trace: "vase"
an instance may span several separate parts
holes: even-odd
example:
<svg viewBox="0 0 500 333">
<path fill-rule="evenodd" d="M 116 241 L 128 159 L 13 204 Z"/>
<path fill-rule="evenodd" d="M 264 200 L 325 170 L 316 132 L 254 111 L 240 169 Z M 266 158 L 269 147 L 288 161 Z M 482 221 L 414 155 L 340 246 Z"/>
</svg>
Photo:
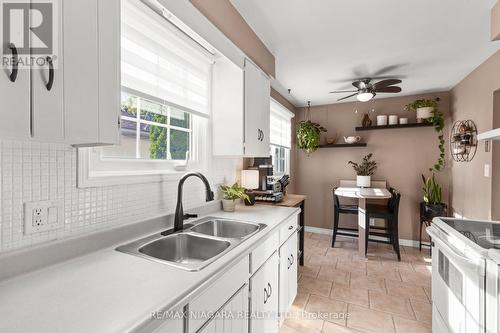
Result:
<svg viewBox="0 0 500 333">
<path fill-rule="evenodd" d="M 222 202 L 223 210 L 226 212 L 234 212 L 235 210 L 235 204 L 236 206 L 235 200 L 223 199 Z"/>
<path fill-rule="evenodd" d="M 360 176 L 358 175 L 356 179 L 356 182 L 357 186 L 363 188 L 367 188 L 371 186 L 371 176 Z"/>
<path fill-rule="evenodd" d="M 434 109 L 433 107 L 422 107 L 416 109 L 416 114 L 417 122 L 421 123 L 424 120 L 432 117 L 432 113 Z"/>
<path fill-rule="evenodd" d="M 365 113 L 365 114 L 362 120 L 362 127 L 370 127 L 372 124 L 372 122 L 368 114 L 369 113 Z"/>
</svg>

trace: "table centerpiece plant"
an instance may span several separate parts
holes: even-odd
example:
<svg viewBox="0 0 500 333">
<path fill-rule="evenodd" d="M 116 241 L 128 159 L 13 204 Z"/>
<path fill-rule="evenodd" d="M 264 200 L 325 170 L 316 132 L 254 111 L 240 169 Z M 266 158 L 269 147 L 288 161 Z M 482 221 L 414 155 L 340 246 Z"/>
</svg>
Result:
<svg viewBox="0 0 500 333">
<path fill-rule="evenodd" d="M 348 165 L 352 166 L 355 171 L 357 176 L 356 183 L 358 187 L 366 188 L 371 186 L 371 177 L 377 169 L 377 162 L 371 160 L 374 154 L 370 153 L 363 158 L 361 163 L 359 164 L 349 160 Z"/>
</svg>

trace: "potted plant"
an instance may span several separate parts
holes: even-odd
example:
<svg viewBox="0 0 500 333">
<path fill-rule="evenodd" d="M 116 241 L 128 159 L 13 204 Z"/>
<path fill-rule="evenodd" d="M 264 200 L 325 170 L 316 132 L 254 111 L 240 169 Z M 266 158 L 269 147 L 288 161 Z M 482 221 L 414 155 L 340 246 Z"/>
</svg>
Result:
<svg viewBox="0 0 500 333">
<path fill-rule="evenodd" d="M 447 215 L 447 205 L 442 202 L 442 189 L 438 182 L 436 181 L 434 173 L 426 179 L 424 175 L 422 175 L 423 185 L 423 196 L 424 202 L 421 203 L 421 215 L 427 220 L 432 220 L 432 218 Z"/>
<path fill-rule="evenodd" d="M 320 142 L 320 138 L 321 132 L 327 132 L 327 130 L 323 127 L 317 123 L 312 122 L 309 120 L 304 121 L 300 121 L 297 128 L 296 132 L 297 136 L 297 144 L 299 149 L 303 149 L 307 154 L 309 154 L 317 150 Z"/>
<path fill-rule="evenodd" d="M 438 160 L 428 171 L 441 171 L 445 164 L 445 143 L 443 131 L 445 122 L 444 114 L 438 110 L 438 103 L 441 99 L 438 97 L 434 99 L 420 99 L 413 102 L 405 106 L 405 109 L 411 111 L 417 111 L 417 122 L 425 121 L 429 123 L 433 126 L 435 130 L 438 134 L 439 146 L 438 144 L 439 152 L 439 156 Z"/>
<path fill-rule="evenodd" d="M 411 111 L 416 111 L 417 122 L 421 122 L 425 120 L 430 119 L 433 115 L 433 111 L 437 109 L 439 99 L 418 99 L 411 103 L 406 105 L 404 109 Z"/>
<path fill-rule="evenodd" d="M 223 210 L 227 212 L 235 212 L 235 201 L 238 199 L 249 201 L 249 196 L 245 193 L 245 189 L 236 182 L 230 186 L 224 185 L 220 186 L 221 190 L 223 194 L 223 201 L 222 199 Z"/>
<path fill-rule="evenodd" d="M 355 171 L 357 175 L 356 183 L 358 187 L 371 187 L 371 177 L 374 173 L 377 168 L 377 164 L 376 161 L 372 161 L 371 159 L 373 155 L 372 152 L 364 157 L 361 163 L 359 164 L 349 160 L 348 164 L 352 166 Z"/>
</svg>

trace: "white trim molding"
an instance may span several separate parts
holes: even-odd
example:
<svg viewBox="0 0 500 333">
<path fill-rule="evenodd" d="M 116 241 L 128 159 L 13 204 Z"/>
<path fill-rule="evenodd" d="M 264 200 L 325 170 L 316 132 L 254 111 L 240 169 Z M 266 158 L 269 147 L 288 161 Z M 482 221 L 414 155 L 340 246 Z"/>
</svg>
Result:
<svg viewBox="0 0 500 333">
<path fill-rule="evenodd" d="M 305 231 L 308 232 L 319 234 L 330 235 L 332 235 L 333 231 L 332 229 L 321 228 L 315 227 L 305 226 Z M 400 238 L 399 240 L 400 246 L 416 247 L 417 249 L 419 246 L 419 242 L 415 240 L 402 239 Z M 384 238 L 382 237 L 376 236 L 372 236 L 373 239 L 378 240 L 384 240 Z"/>
</svg>

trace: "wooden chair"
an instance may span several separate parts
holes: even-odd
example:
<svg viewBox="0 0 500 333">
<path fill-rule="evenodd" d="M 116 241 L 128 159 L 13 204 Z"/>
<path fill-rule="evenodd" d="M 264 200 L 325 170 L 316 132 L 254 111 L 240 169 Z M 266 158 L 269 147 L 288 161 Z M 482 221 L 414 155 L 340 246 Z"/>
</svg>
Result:
<svg viewBox="0 0 500 333">
<path fill-rule="evenodd" d="M 351 228 L 339 228 L 339 220 L 340 214 L 358 215 L 358 205 L 340 205 L 339 197 L 335 194 L 335 190 L 339 187 L 334 187 L 332 191 L 334 204 L 334 221 L 332 243 L 332 247 L 334 247 L 335 242 L 337 234 L 340 235 L 353 237 L 357 237 L 356 233 L 359 229 Z"/>
<path fill-rule="evenodd" d="M 399 243 L 398 222 L 398 214 L 401 195 L 398 191 L 393 188 L 389 188 L 392 196 L 388 201 L 387 205 L 367 204 L 366 211 L 365 227 L 367 238 L 366 236 L 365 253 L 367 255 L 369 236 L 372 235 L 376 236 L 387 237 L 388 241 L 382 240 L 370 240 L 389 244 L 392 244 L 399 261 L 401 260 Z M 370 218 L 384 219 L 386 222 L 386 227 L 380 227 L 370 226 Z M 378 231 L 370 231 L 370 229 L 374 229 Z"/>
</svg>

